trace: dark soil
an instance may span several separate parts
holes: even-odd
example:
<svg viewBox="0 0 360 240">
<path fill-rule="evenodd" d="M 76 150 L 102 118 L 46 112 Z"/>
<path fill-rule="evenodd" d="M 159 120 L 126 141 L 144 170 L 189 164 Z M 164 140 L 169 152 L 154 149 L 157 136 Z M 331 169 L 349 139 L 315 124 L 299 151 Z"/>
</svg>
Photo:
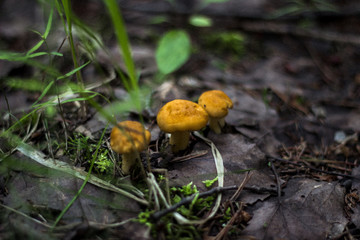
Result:
<svg viewBox="0 0 360 240">
<path fill-rule="evenodd" d="M 222 209 L 232 205 L 232 220 L 228 230 L 218 222 L 224 213 L 219 213 L 204 225 L 197 226 L 203 239 L 357 239 L 360 235 L 360 184 L 360 141 L 360 3 L 354 0 L 342 1 L 323 1 L 334 6 L 337 11 L 322 11 L 310 1 L 297 13 L 271 17 L 291 4 L 286 1 L 232 1 L 211 4 L 204 8 L 199 8 L 201 1 L 151 1 L 119 1 L 132 47 L 133 57 L 140 76 L 139 85 L 148 87 L 146 92 L 149 102 L 143 112 L 130 111 L 117 115 L 117 119 L 143 119 L 152 136 L 148 154 L 153 168 L 167 168 L 171 186 L 181 186 L 193 182 L 201 192 L 208 191 L 202 182 L 217 176 L 211 148 L 197 137 L 192 135 L 189 149 L 177 155 L 163 153 L 158 149 L 166 144 L 165 136 L 156 125 L 156 113 L 163 104 L 177 98 L 196 101 L 202 92 L 213 89 L 223 90 L 235 104 L 226 118 L 226 126 L 218 136 L 207 129 L 203 132 L 215 145 L 222 156 L 225 169 L 225 186 L 239 186 L 246 179 L 245 188 L 233 199 L 234 190 L 224 192 Z M 146 239 L 152 236 L 145 225 L 135 222 L 117 226 L 108 226 L 137 216 L 144 209 L 142 205 L 115 192 L 88 183 L 81 194 L 58 224 L 59 228 L 50 233 L 48 227 L 35 221 L 51 225 L 74 196 L 82 184 L 83 180 L 36 163 L 32 157 L 19 151 L 3 136 L 0 140 L 0 239 Z M 66 152 L 60 145 L 69 137 L 75 137 L 81 134 L 88 136 L 88 143 L 96 145 L 107 123 L 94 108 L 88 105 L 86 114 L 82 116 L 78 103 L 71 102 L 62 105 L 50 119 L 46 112 L 14 129 L 14 133 L 34 148 L 44 153 L 45 158 L 56 159 L 87 171 L 90 167 L 86 157 L 94 152 Z M 41 6 L 25 1 L 1 1 L 0 6 L 0 51 L 26 52 L 39 41 L 39 36 L 30 30 L 44 29 L 45 15 Z M 6 130 L 32 109 L 32 104 L 41 96 L 41 91 L 31 91 L 24 87 L 15 87 L 9 84 L 10 79 L 27 79 L 41 75 L 41 70 L 35 66 L 21 62 L 0 60 L 1 97 L 0 101 L 1 129 Z M 184 29 L 190 34 L 193 49 L 191 57 L 179 70 L 159 81 L 154 57 L 157 42 L 162 34 L 171 29 Z M 120 78 L 115 72 L 107 55 L 100 50 L 95 53 L 95 60 L 81 71 L 86 86 L 98 84 L 92 91 L 102 94 L 112 101 L 124 100 L 128 97 Z M 106 9 L 100 1 L 73 1 L 73 12 L 85 23 L 97 31 L 126 73 Z M 55 51 L 59 48 L 63 56 L 53 61 L 55 66 L 62 74 L 71 71 L 73 64 L 67 42 L 61 45 L 65 37 L 60 20 L 54 24 L 47 46 Z M 213 26 L 203 28 L 190 25 L 187 20 L 192 14 L 202 14 L 212 18 Z M 213 37 L 225 32 L 240 34 L 245 40 L 242 47 L 236 46 L 239 42 L 225 43 Z M 130 182 L 129 178 L 121 179 L 118 167 L 107 180 L 115 184 Z M 160 220 L 157 224 L 158 238 L 163 239 L 164 225 Z M 109 104 L 99 96 L 96 100 L 105 109 Z M 103 148 L 108 148 L 109 128 L 106 132 Z M 159 15 L 167 20 L 157 24 L 152 24 Z M 82 64 L 88 61 L 86 54 L 79 53 Z M 248 176 L 244 170 L 252 169 Z M 133 184 L 139 179 L 132 177 Z"/>
</svg>

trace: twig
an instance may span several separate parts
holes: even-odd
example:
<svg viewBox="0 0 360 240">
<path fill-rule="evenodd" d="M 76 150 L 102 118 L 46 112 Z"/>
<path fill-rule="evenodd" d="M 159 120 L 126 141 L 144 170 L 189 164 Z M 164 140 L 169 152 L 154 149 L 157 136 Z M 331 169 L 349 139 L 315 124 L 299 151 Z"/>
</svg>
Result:
<svg viewBox="0 0 360 240">
<path fill-rule="evenodd" d="M 217 187 L 212 189 L 208 191 L 197 194 L 194 194 L 181 200 L 181 201 L 169 207 L 169 208 L 158 211 L 153 214 L 152 214 L 151 218 L 154 222 L 156 221 L 165 215 L 172 212 L 176 211 L 176 209 L 183 205 L 191 203 L 196 196 L 198 196 L 198 198 L 201 198 L 209 196 L 216 193 L 217 194 L 230 190 L 234 190 L 238 189 L 238 186 L 229 186 L 227 187 Z"/>
<path fill-rule="evenodd" d="M 230 199 L 230 201 L 233 201 L 238 198 L 241 192 L 244 188 L 247 183 L 250 179 L 252 175 L 252 173 L 250 176 L 249 172 L 246 172 L 245 178 L 244 179 L 237 190 Z"/>
<path fill-rule="evenodd" d="M 274 173 L 277 185 L 277 195 L 280 203 L 281 191 L 281 186 L 280 179 L 277 172 L 275 166 L 274 167 L 274 162 L 271 158 L 270 160 L 271 162 L 271 166 L 273 173 Z"/>
<path fill-rule="evenodd" d="M 235 222 L 239 217 L 240 216 L 242 211 L 243 211 L 243 204 L 242 202 L 239 208 L 236 212 L 231 218 L 224 228 L 220 231 L 214 239 L 215 240 L 220 240 L 224 238 L 227 234 L 232 226 L 233 226 Z"/>
<path fill-rule="evenodd" d="M 308 168 L 308 169 L 313 171 L 327 174 L 332 175 L 338 176 L 351 178 L 360 180 L 360 177 L 351 175 L 344 174 L 332 172 L 327 171 L 318 169 L 310 166 L 306 166 L 303 164 L 297 163 L 287 160 L 281 158 L 268 155 L 266 156 L 269 158 L 275 160 L 279 162 L 282 162 L 294 165 L 299 167 L 303 167 Z"/>
<path fill-rule="evenodd" d="M 205 150 L 196 152 L 183 156 L 174 158 L 169 161 L 169 163 L 183 162 L 191 159 L 203 156 L 207 154 L 208 152 L 208 150 Z"/>
<path fill-rule="evenodd" d="M 278 194 L 277 190 L 271 189 L 272 188 L 256 187 L 246 187 L 245 185 L 244 190 L 245 190 L 256 193 L 261 193 L 259 194 L 268 193 L 273 195 L 277 195 Z"/>
</svg>

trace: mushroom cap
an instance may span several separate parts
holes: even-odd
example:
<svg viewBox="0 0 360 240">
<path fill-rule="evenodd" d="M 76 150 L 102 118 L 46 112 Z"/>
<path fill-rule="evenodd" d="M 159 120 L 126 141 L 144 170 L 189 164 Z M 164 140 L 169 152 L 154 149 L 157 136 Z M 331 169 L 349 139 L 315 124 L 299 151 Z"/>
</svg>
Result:
<svg viewBox="0 0 360 240">
<path fill-rule="evenodd" d="M 209 118 L 207 113 L 201 106 L 196 103 L 186 100 L 177 99 L 169 102 L 164 105 L 159 111 L 157 117 L 157 121 L 159 128 L 163 131 L 168 133 L 190 131 L 195 131 L 205 127 L 207 123 Z"/>
<path fill-rule="evenodd" d="M 202 94 L 199 98 L 198 103 L 206 110 L 210 117 L 215 118 L 220 118 L 225 117 L 228 113 L 228 109 L 233 107 L 233 105 L 232 101 L 223 91 L 219 90 L 212 90 L 202 93 Z"/>
<path fill-rule="evenodd" d="M 110 137 L 110 145 L 113 150 L 118 153 L 124 154 L 136 151 L 142 151 L 147 147 L 150 142 L 151 135 L 149 131 L 145 129 L 143 125 L 139 122 L 135 121 L 124 121 L 119 123 L 112 129 Z"/>
</svg>

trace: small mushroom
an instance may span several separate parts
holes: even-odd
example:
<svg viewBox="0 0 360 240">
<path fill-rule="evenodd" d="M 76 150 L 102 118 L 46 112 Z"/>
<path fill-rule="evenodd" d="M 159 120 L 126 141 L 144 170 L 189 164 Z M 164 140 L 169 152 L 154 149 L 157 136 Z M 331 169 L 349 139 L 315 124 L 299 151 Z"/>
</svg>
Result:
<svg viewBox="0 0 360 240">
<path fill-rule="evenodd" d="M 209 123 L 210 129 L 212 129 L 216 134 L 220 134 L 221 133 L 221 129 L 225 126 L 225 117 L 226 117 L 228 113 L 228 109 L 231 109 L 233 106 L 232 100 L 222 91 L 220 90 L 210 90 L 212 91 L 207 91 L 203 93 L 202 94 L 199 98 L 198 102 L 200 106 L 202 106 L 207 112 L 209 116 Z"/>
<path fill-rule="evenodd" d="M 150 142 L 151 135 L 149 131 L 145 129 L 143 125 L 139 122 L 135 121 L 124 121 L 119 123 L 112 129 L 110 137 L 110 145 L 113 150 L 118 153 L 122 155 L 122 172 L 126 175 L 130 174 L 130 171 L 133 166 L 136 165 L 136 160 L 140 159 L 139 152 L 143 150 L 147 147 Z"/>
<path fill-rule="evenodd" d="M 167 103 L 159 110 L 157 117 L 157 121 L 159 128 L 163 131 L 167 133 L 171 133 L 170 141 L 170 145 L 172 145 L 172 151 L 175 152 L 186 149 L 188 145 L 189 141 L 190 132 L 198 130 L 206 126 L 208 119 L 208 115 L 202 107 L 196 103 L 186 100 L 177 99 Z"/>
</svg>

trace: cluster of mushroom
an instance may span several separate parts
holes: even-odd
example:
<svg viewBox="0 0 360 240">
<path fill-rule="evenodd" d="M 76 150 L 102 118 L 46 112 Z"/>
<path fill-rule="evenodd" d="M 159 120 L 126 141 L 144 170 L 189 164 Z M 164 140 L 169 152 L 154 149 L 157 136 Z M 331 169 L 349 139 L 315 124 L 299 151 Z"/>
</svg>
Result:
<svg viewBox="0 0 360 240">
<path fill-rule="evenodd" d="M 206 91 L 199 97 L 198 104 L 191 101 L 179 99 L 174 100 L 167 103 L 159 110 L 157 117 L 157 122 L 160 129 L 165 132 L 171 134 L 169 143 L 172 145 L 172 151 L 176 153 L 187 148 L 190 136 L 190 132 L 199 130 L 206 126 L 208 122 L 211 129 L 218 135 L 225 124 L 225 118 L 228 113 L 228 109 L 232 109 L 233 105 L 231 99 L 222 91 L 218 90 Z M 110 140 L 111 148 L 116 152 L 122 154 L 122 170 L 124 174 L 129 174 L 131 169 L 136 163 L 136 159 L 139 159 L 139 152 L 145 149 L 148 145 L 150 141 L 150 132 L 145 129 L 141 123 L 130 121 L 125 121 L 120 123 L 112 129 Z"/>
<path fill-rule="evenodd" d="M 228 109 L 232 109 L 233 105 L 231 100 L 223 91 L 217 90 L 212 90 L 203 93 L 199 98 L 198 103 L 199 104 L 186 100 L 177 99 L 167 103 L 159 110 L 157 117 L 157 122 L 160 129 L 165 132 L 171 133 L 170 142 L 169 142 L 172 146 L 172 150 L 174 153 L 187 148 L 189 141 L 190 132 L 199 130 L 204 127 L 209 122 L 210 129 L 212 129 L 217 134 L 221 133 L 221 128 L 223 128 L 225 124 L 225 118 L 228 113 Z"/>
</svg>

